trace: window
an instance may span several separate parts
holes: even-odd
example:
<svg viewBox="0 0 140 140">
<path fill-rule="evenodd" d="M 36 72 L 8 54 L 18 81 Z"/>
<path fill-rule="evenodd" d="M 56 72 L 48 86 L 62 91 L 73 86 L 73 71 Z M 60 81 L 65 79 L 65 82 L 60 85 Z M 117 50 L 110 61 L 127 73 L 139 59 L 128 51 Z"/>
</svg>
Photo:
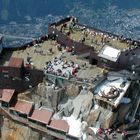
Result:
<svg viewBox="0 0 140 140">
<path fill-rule="evenodd" d="M 9 78 L 9 72 L 4 70 L 2 71 L 3 75 L 4 78 Z"/>
<path fill-rule="evenodd" d="M 4 107 L 8 107 L 8 104 L 4 102 L 2 102 L 2 106 Z"/>
</svg>

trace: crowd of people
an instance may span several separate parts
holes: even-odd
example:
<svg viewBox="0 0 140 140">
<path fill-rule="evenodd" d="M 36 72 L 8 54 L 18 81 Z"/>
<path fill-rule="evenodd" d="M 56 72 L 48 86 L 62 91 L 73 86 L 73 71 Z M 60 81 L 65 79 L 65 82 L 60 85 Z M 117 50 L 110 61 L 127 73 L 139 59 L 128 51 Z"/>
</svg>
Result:
<svg viewBox="0 0 140 140">
<path fill-rule="evenodd" d="M 61 32 L 65 32 L 65 29 L 68 29 L 68 32 L 66 33 L 69 37 L 71 34 L 72 33 L 73 33 L 75 29 L 81 30 L 84 35 L 82 36 L 84 37 L 78 40 L 82 43 L 84 43 L 85 42 L 89 35 L 93 37 L 93 38 L 97 36 L 100 36 L 101 40 L 100 41 L 102 45 L 103 45 L 110 42 L 110 40 L 117 40 L 121 42 L 127 43 L 128 45 L 128 50 L 130 46 L 131 48 L 131 45 L 136 46 L 140 45 L 138 43 L 140 42 L 131 39 L 129 38 L 125 38 L 124 36 L 120 35 L 120 36 L 105 32 L 99 31 L 95 29 L 90 29 L 84 26 L 77 24 L 78 23 L 76 18 L 72 17 L 69 22 L 64 23 L 61 25 L 60 30 Z M 93 40 L 90 42 L 93 43 Z M 94 43 L 96 43 L 95 41 Z"/>
<path fill-rule="evenodd" d="M 80 66 L 72 61 L 68 62 L 67 61 L 62 59 L 63 58 L 59 58 L 55 57 L 51 63 L 51 61 L 47 62 L 46 63 L 45 67 L 44 68 L 44 73 L 47 74 L 45 73 L 50 73 L 55 75 L 64 77 L 69 78 L 77 75 L 76 74 L 78 71 L 79 67 Z"/>
</svg>

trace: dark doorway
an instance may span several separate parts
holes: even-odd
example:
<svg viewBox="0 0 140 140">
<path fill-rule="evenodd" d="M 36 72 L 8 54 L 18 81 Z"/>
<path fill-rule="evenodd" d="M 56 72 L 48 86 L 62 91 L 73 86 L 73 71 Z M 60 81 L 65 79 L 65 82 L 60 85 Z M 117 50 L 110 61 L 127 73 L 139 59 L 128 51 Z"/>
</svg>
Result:
<svg viewBox="0 0 140 140">
<path fill-rule="evenodd" d="M 92 59 L 91 64 L 93 65 L 97 65 L 98 61 L 97 59 Z"/>
</svg>

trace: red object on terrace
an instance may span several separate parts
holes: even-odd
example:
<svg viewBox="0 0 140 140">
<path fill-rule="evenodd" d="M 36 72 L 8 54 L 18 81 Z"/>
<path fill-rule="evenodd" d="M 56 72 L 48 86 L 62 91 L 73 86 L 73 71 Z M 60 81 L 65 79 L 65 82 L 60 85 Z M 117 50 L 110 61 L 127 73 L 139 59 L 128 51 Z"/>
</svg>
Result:
<svg viewBox="0 0 140 140">
<path fill-rule="evenodd" d="M 15 92 L 15 90 L 13 89 L 0 89 L 0 101 L 5 101 L 3 102 L 9 103 L 11 100 Z"/>
<path fill-rule="evenodd" d="M 55 120 L 51 120 L 49 127 L 53 129 L 67 133 L 69 129 L 69 127 L 68 123 L 64 120 L 57 120 L 53 119 Z"/>
<path fill-rule="evenodd" d="M 29 116 L 31 117 L 27 117 L 31 120 L 32 120 L 40 122 L 45 124 L 48 125 L 50 121 L 53 114 L 53 111 L 49 111 L 49 110 L 45 108 L 40 108 L 42 109 L 35 109 L 31 115 Z"/>
<path fill-rule="evenodd" d="M 98 129 L 98 134 L 102 134 L 103 133 L 103 129 L 101 128 Z"/>
<path fill-rule="evenodd" d="M 31 68 L 31 64 L 25 64 L 25 68 L 30 69 Z"/>
<path fill-rule="evenodd" d="M 72 73 L 74 75 L 78 72 L 76 68 L 73 68 Z"/>
<path fill-rule="evenodd" d="M 72 52 L 73 48 L 71 47 L 66 47 L 66 51 L 68 52 Z"/>
<path fill-rule="evenodd" d="M 24 59 L 20 58 L 11 57 L 9 63 L 9 65 L 7 66 L 19 68 L 23 65 L 23 60 Z"/>
</svg>

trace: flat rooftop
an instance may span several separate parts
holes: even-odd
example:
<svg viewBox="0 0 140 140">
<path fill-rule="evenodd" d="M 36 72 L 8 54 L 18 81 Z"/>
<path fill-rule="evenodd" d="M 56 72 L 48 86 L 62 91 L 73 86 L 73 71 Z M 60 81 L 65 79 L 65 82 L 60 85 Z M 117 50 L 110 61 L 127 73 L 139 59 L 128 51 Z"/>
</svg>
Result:
<svg viewBox="0 0 140 140">
<path fill-rule="evenodd" d="M 15 92 L 15 90 L 13 89 L 0 89 L 0 101 L 5 101 L 3 102 L 9 103 L 11 100 Z"/>
<path fill-rule="evenodd" d="M 20 58 L 11 57 L 9 63 L 8 67 L 9 66 L 12 67 L 16 67 L 17 68 L 21 67 L 22 63 L 23 65 L 23 60 L 24 59 Z"/>
<path fill-rule="evenodd" d="M 49 125 L 50 128 L 60 131 L 67 133 L 69 129 L 69 127 L 68 123 L 64 120 L 57 120 L 53 119 L 53 121 L 52 119 Z"/>
<path fill-rule="evenodd" d="M 33 103 L 22 100 L 17 100 L 15 104 L 11 105 L 10 110 L 13 110 L 19 112 L 19 113 L 29 115 L 30 112 L 33 107 Z"/>
<path fill-rule="evenodd" d="M 112 46 L 105 45 L 101 51 L 99 52 L 98 56 L 106 59 L 111 61 L 116 62 L 118 59 L 121 53 L 121 50 L 111 47 Z"/>
<path fill-rule="evenodd" d="M 32 120 L 40 122 L 44 124 L 48 125 L 53 114 L 53 111 L 51 111 L 45 108 L 41 108 L 39 109 L 35 109 L 31 115 L 32 116 L 27 117 L 31 120 Z"/>
<path fill-rule="evenodd" d="M 109 103 L 114 106 L 117 107 L 120 103 L 122 99 L 125 95 L 129 87 L 130 87 L 131 81 L 129 81 L 124 77 L 116 77 L 110 76 L 112 77 L 107 77 L 107 79 L 106 79 L 97 86 L 94 91 L 95 98 L 99 100 L 102 100 Z"/>
</svg>

